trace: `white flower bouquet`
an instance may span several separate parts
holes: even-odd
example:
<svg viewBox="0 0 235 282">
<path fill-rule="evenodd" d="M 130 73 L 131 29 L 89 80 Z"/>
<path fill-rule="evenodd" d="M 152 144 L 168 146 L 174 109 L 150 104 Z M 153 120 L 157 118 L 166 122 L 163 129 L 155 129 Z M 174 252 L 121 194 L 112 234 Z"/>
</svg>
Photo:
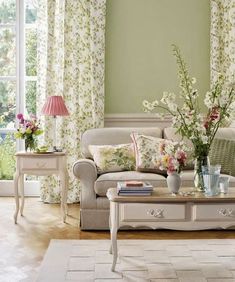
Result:
<svg viewBox="0 0 235 282">
<path fill-rule="evenodd" d="M 173 51 L 177 61 L 179 72 L 180 89 L 179 100 L 176 102 L 176 95 L 173 93 L 164 92 L 160 101 L 156 100 L 152 102 L 145 100 L 143 102 L 144 110 L 147 112 L 151 112 L 158 108 L 160 108 L 172 116 L 172 120 L 173 126 L 182 137 L 183 139 L 185 137 L 191 141 L 193 145 L 194 157 L 200 160 L 208 156 L 212 142 L 219 127 L 226 122 L 230 121 L 234 117 L 235 107 L 235 84 L 228 84 L 223 76 L 219 74 L 215 85 L 212 86 L 211 90 L 207 92 L 204 99 L 204 103 L 206 107 L 206 113 L 202 112 L 199 106 L 199 96 L 198 91 L 194 87 L 196 80 L 195 78 L 190 78 L 185 62 L 182 57 L 179 48 L 173 44 Z M 198 166 L 201 166 L 200 161 Z"/>
</svg>

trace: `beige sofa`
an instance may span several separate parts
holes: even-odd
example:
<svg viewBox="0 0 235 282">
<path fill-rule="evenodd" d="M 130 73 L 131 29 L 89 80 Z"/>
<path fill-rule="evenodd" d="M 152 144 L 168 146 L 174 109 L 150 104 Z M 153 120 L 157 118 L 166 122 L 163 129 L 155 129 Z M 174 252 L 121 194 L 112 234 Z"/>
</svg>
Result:
<svg viewBox="0 0 235 282">
<path fill-rule="evenodd" d="M 117 181 L 132 180 L 140 180 L 149 181 L 154 187 L 166 187 L 166 179 L 164 176 L 154 173 L 145 173 L 134 171 L 112 172 L 99 175 L 98 176 L 96 166 L 88 149 L 88 145 L 109 145 L 131 143 L 130 133 L 137 132 L 141 134 L 175 140 L 175 141 L 179 140 L 179 136 L 176 135 L 174 128 L 167 128 L 163 129 L 157 128 L 103 128 L 101 129 L 92 129 L 85 132 L 82 137 L 81 142 L 81 148 L 84 159 L 81 159 L 76 162 L 73 167 L 73 171 L 75 176 L 80 179 L 81 185 L 80 203 L 81 211 L 80 209 L 81 227 L 82 230 L 105 230 L 109 228 L 109 202 L 106 196 L 107 190 L 111 187 L 116 187 Z M 193 170 L 185 170 L 182 174 L 182 186 L 193 186 Z M 235 129 L 229 128 L 221 128 L 217 134 L 218 137 L 222 137 L 228 139 L 235 139 Z M 235 187 L 235 177 L 230 177 L 230 186 Z"/>
</svg>

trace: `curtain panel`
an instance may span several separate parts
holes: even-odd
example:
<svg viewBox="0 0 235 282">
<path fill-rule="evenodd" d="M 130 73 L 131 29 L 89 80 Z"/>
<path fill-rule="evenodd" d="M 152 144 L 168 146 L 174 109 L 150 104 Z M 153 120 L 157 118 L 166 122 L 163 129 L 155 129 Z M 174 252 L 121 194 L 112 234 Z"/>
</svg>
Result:
<svg viewBox="0 0 235 282">
<path fill-rule="evenodd" d="M 70 115 L 67 117 L 57 117 L 57 145 L 65 149 L 68 155 L 69 187 L 68 198 L 68 202 L 75 202 L 79 201 L 79 183 L 74 177 L 72 171 L 72 165 L 79 158 L 81 158 L 80 149 L 80 138 L 82 133 L 86 130 L 90 128 L 102 127 L 104 119 L 104 63 L 105 41 L 105 24 L 106 0 L 39 0 L 38 23 L 38 86 L 37 105 L 38 115 L 41 116 L 41 109 L 47 97 L 53 95 L 61 95 L 64 99 Z M 60 202 L 60 192 L 59 181 L 56 176 L 51 176 L 41 179 L 41 197 L 43 201 L 51 203 Z M 52 146 L 53 138 L 53 126 L 52 117 L 42 117 L 42 122 L 44 126 L 44 143 Z"/>
<path fill-rule="evenodd" d="M 211 80 L 212 86 L 217 78 L 219 74 L 223 74 L 226 78 L 229 83 L 234 83 L 235 79 L 235 0 L 211 0 Z"/>
</svg>

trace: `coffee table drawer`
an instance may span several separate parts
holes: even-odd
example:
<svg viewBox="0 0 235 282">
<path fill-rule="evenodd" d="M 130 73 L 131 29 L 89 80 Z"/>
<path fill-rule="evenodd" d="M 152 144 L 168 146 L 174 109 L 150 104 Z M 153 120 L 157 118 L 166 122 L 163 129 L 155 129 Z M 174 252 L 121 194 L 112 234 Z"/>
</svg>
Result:
<svg viewBox="0 0 235 282">
<path fill-rule="evenodd" d="M 196 221 L 216 220 L 223 220 L 227 221 L 231 220 L 235 220 L 235 204 L 229 204 L 223 203 L 219 204 L 212 204 L 206 203 L 208 204 L 196 204 L 193 209 L 193 220 Z"/>
<path fill-rule="evenodd" d="M 129 203 L 127 204 L 121 204 L 120 207 L 120 221 L 124 222 L 133 221 L 168 221 L 181 220 L 185 220 L 185 205 L 183 204 L 149 204 L 133 203 Z"/>
<path fill-rule="evenodd" d="M 31 159 L 30 158 L 26 158 L 22 160 L 21 164 L 21 168 L 24 170 L 31 169 L 29 170 L 36 169 L 34 170 L 39 169 L 57 169 L 57 158 L 51 157 L 53 158 L 46 157 L 48 158 L 37 158 L 35 157 Z"/>
</svg>

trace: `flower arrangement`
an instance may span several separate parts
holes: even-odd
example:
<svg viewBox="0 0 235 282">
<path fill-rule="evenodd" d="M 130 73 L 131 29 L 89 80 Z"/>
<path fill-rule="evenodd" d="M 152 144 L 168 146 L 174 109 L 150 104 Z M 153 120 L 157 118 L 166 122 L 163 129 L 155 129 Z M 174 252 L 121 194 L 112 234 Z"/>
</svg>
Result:
<svg viewBox="0 0 235 282">
<path fill-rule="evenodd" d="M 25 116 L 21 113 L 20 113 L 16 116 L 19 121 L 19 128 L 18 128 L 16 133 L 15 134 L 15 138 L 24 139 L 25 139 L 25 146 L 26 152 L 29 148 L 30 149 L 32 150 L 36 148 L 36 142 L 35 137 L 43 133 L 43 131 L 44 130 L 40 129 L 40 122 L 35 115 L 31 114 L 29 118 L 23 117 Z"/>
<path fill-rule="evenodd" d="M 193 147 L 194 158 L 197 159 L 198 173 L 200 173 L 202 160 L 206 158 L 209 154 L 210 149 L 216 133 L 220 126 L 229 121 L 234 117 L 235 109 L 235 84 L 228 84 L 226 80 L 222 75 L 218 75 L 216 82 L 212 87 L 211 90 L 206 93 L 204 101 L 206 108 L 206 113 L 203 114 L 199 106 L 199 95 L 197 89 L 195 89 L 196 79 L 190 77 L 186 64 L 182 57 L 179 48 L 173 44 L 173 52 L 178 65 L 179 73 L 178 73 L 180 84 L 179 105 L 176 101 L 176 95 L 173 93 L 164 92 L 160 102 L 157 100 L 150 102 L 146 100 L 143 101 L 144 110 L 147 112 L 151 112 L 157 108 L 161 108 L 167 112 L 172 116 L 172 122 L 173 126 L 182 137 L 191 140 Z M 199 182 L 196 186 L 202 186 Z"/>
<path fill-rule="evenodd" d="M 208 155 L 212 142 L 219 127 L 226 121 L 228 121 L 232 118 L 235 111 L 235 84 L 227 84 L 225 78 L 221 75 L 219 75 L 217 81 L 210 91 L 207 92 L 205 96 L 204 103 L 207 109 L 207 113 L 204 116 L 200 110 L 198 98 L 199 98 L 198 90 L 193 87 L 197 80 L 194 78 L 190 78 L 186 65 L 177 46 L 173 45 L 173 49 L 179 69 L 180 91 L 179 97 L 183 101 L 179 106 L 176 102 L 176 95 L 173 93 L 164 92 L 160 102 L 157 100 L 150 102 L 146 100 L 143 101 L 144 110 L 150 112 L 159 107 L 167 111 L 172 117 L 173 127 L 175 127 L 182 137 L 186 137 L 191 140 L 194 147 L 194 156 L 196 157 L 202 155 Z"/>
<path fill-rule="evenodd" d="M 186 147 L 183 142 L 177 143 L 179 142 L 170 142 L 162 141 L 160 144 L 160 155 L 156 161 L 157 165 L 158 166 L 160 170 L 167 170 L 167 174 L 170 174 L 174 172 L 180 173 L 185 165 L 186 165 L 187 154 L 186 153 Z"/>
</svg>

